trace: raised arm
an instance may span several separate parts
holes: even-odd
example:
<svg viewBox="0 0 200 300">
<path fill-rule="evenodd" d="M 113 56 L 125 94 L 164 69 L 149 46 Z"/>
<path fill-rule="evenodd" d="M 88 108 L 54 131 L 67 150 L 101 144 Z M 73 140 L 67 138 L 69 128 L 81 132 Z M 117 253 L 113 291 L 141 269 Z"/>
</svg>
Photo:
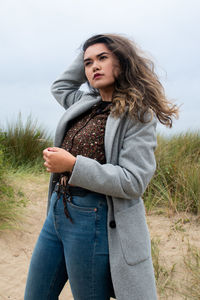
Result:
<svg viewBox="0 0 200 300">
<path fill-rule="evenodd" d="M 83 61 L 83 53 L 80 53 L 78 56 L 69 68 L 52 84 L 51 91 L 56 100 L 66 109 L 81 98 L 84 92 L 79 90 L 79 88 L 86 80 Z"/>
</svg>

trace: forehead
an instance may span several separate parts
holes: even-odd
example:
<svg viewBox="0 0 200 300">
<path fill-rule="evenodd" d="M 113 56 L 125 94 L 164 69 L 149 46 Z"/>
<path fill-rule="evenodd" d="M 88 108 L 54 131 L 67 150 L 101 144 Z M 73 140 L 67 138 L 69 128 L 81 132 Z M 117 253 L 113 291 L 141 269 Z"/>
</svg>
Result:
<svg viewBox="0 0 200 300">
<path fill-rule="evenodd" d="M 97 44 L 92 45 L 87 48 L 84 54 L 84 59 L 89 58 L 90 58 L 94 57 L 103 52 L 112 53 L 107 47 L 105 44 L 101 43 L 97 43 Z"/>
</svg>

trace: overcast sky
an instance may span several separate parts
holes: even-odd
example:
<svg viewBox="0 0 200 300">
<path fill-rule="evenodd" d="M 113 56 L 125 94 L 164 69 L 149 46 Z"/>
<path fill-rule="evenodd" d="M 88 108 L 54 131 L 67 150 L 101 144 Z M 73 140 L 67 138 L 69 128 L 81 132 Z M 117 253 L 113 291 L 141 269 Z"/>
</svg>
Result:
<svg viewBox="0 0 200 300">
<path fill-rule="evenodd" d="M 135 41 L 145 51 L 152 57 L 156 65 L 156 69 L 165 88 L 168 97 L 175 100 L 177 104 L 181 106 L 179 120 L 174 122 L 174 129 L 166 129 L 162 126 L 158 126 L 158 131 L 167 134 L 196 130 L 200 129 L 200 98 L 199 94 L 200 78 L 200 0 L 125 0 L 121 1 L 113 0 L 55 0 L 0 0 L 0 126 L 4 126 L 7 120 L 12 120 L 21 111 L 24 120 L 30 113 L 53 134 L 59 119 L 64 111 L 50 93 L 50 87 L 52 83 L 67 67 L 78 53 L 80 45 L 89 37 L 94 34 L 105 33 L 122 33 Z"/>
</svg>

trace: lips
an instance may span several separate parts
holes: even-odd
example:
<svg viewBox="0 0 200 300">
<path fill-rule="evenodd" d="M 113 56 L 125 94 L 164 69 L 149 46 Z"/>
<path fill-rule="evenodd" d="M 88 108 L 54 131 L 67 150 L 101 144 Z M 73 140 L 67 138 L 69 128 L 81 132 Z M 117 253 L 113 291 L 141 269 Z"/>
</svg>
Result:
<svg viewBox="0 0 200 300">
<path fill-rule="evenodd" d="M 95 73 L 97 74 L 94 74 L 93 79 L 96 79 L 102 77 L 100 76 L 104 76 L 103 75 L 99 73 Z"/>
</svg>

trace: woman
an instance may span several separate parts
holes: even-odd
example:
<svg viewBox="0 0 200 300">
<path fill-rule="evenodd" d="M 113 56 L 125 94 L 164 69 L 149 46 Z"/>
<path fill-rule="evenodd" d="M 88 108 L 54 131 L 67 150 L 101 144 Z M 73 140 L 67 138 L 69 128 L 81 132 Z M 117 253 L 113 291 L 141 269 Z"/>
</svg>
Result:
<svg viewBox="0 0 200 300">
<path fill-rule="evenodd" d="M 150 239 L 146 223 L 144 206 L 141 198 L 156 168 L 154 153 L 156 145 L 156 119 L 170 128 L 172 124 L 172 117 L 177 115 L 177 108 L 166 100 L 163 89 L 154 72 L 152 62 L 143 57 L 133 43 L 126 38 L 118 35 L 105 34 L 94 36 L 87 40 L 83 46 L 83 51 L 71 66 L 52 86 L 52 92 L 56 99 L 66 110 L 58 125 L 55 138 L 55 147 L 45 149 L 43 153 L 47 171 L 52 173 L 50 181 L 48 215 L 34 251 L 31 262 L 25 295 L 25 300 L 36 300 L 57 299 L 65 283 L 69 279 L 73 295 L 75 300 L 107 300 L 112 296 L 119 300 L 153 300 L 157 298 L 151 255 Z M 80 85 L 87 81 L 91 92 L 84 92 L 79 90 Z"/>
</svg>

